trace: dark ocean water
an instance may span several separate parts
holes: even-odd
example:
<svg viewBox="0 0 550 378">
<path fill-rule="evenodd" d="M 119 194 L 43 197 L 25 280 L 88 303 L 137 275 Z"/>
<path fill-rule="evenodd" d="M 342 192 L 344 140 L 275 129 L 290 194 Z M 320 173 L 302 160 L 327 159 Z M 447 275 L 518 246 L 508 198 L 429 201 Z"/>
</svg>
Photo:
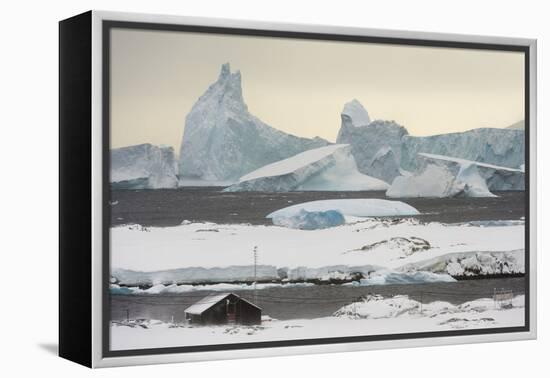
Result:
<svg viewBox="0 0 550 378">
<path fill-rule="evenodd" d="M 258 192 L 223 193 L 220 187 L 190 187 L 186 188 L 159 190 L 113 190 L 111 196 L 111 215 L 112 225 L 136 223 L 146 226 L 170 226 L 179 225 L 184 220 L 223 223 L 271 224 L 271 220 L 264 218 L 267 214 L 284 207 L 313 200 L 351 198 L 385 198 L 384 192 L 317 192 L 262 193 Z M 429 198 L 399 199 L 417 208 L 422 214 L 416 217 L 426 221 L 435 221 L 448 223 L 487 220 L 516 220 L 525 215 L 525 192 L 497 192 L 498 198 L 449 198 L 437 199 Z"/>
<path fill-rule="evenodd" d="M 283 288 L 273 288 L 258 290 L 256 297 L 252 290 L 234 291 L 238 295 L 257 303 L 262 309 L 262 314 L 278 319 L 316 318 L 332 315 L 336 310 L 362 296 L 370 294 L 379 294 L 384 296 L 405 295 L 423 303 L 427 303 L 439 300 L 457 304 L 480 298 L 491 298 L 495 289 L 502 289 L 513 290 L 514 295 L 524 294 L 524 278 L 499 278 L 462 281 L 447 283 L 433 283 L 398 285 L 365 286 L 359 287 L 336 285 L 320 285 L 305 287 Z M 111 295 L 111 316 L 113 320 L 124 320 L 128 316 L 132 319 L 140 318 L 157 319 L 168 321 L 180 322 L 184 320 L 184 309 L 209 294 L 220 292 L 204 291 L 195 291 L 181 294 L 141 295 Z"/>
</svg>

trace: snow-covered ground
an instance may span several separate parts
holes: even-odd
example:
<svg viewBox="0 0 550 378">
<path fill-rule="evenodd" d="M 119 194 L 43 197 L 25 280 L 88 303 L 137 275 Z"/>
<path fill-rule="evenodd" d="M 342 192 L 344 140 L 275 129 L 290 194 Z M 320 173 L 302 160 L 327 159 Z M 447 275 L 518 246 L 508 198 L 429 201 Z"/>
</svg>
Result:
<svg viewBox="0 0 550 378">
<path fill-rule="evenodd" d="M 504 268 L 517 273 L 522 273 L 524 250 L 524 221 L 510 221 L 458 224 L 423 223 L 415 219 L 393 219 L 357 218 L 352 222 L 337 227 L 315 230 L 302 230 L 273 226 L 238 224 L 229 225 L 184 222 L 181 226 L 162 228 L 134 226 L 119 226 L 111 229 L 111 254 L 112 274 L 123 283 L 132 284 L 142 281 L 151 285 L 193 282 L 224 282 L 253 279 L 253 251 L 256 246 L 258 253 L 258 277 L 262 279 L 281 279 L 281 267 L 291 279 L 311 279 L 333 274 L 362 272 L 371 277 L 376 272 L 402 272 L 431 271 L 435 273 L 457 273 L 461 270 L 480 274 L 505 273 Z M 486 266 L 482 269 L 469 269 L 473 266 Z M 429 260 L 442 258 L 434 262 Z"/>
<path fill-rule="evenodd" d="M 304 339 L 392 334 L 471 329 L 524 326 L 524 295 L 514 297 L 511 305 L 504 306 L 488 298 L 464 303 L 457 306 L 447 302 L 420 303 L 405 296 L 386 298 L 375 296 L 367 298 L 360 302 L 350 304 L 339 309 L 333 316 L 314 319 L 301 319 L 280 321 L 271 319 L 265 314 L 261 325 L 252 326 L 228 325 L 200 327 L 183 324 L 174 324 L 151 320 L 124 322 L 111 322 L 111 349 L 116 350 L 187 346 Z"/>
</svg>

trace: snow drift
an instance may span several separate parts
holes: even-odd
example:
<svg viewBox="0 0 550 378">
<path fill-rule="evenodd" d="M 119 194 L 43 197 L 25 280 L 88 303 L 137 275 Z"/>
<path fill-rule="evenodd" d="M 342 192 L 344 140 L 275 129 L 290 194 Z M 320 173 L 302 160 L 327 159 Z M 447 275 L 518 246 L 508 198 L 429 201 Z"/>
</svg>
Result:
<svg viewBox="0 0 550 378">
<path fill-rule="evenodd" d="M 525 273 L 525 250 L 523 249 L 508 251 L 470 252 L 455 253 L 436 257 L 430 259 L 404 265 L 397 270 L 405 272 L 427 271 L 434 273 L 448 274 L 454 277 L 458 277 L 517 274 L 521 274 Z"/>
<path fill-rule="evenodd" d="M 197 101 L 186 118 L 179 160 L 179 174 L 185 183 L 187 179 L 198 180 L 235 182 L 238 178 L 260 167 L 310 149 L 326 145 L 326 141 L 320 138 L 308 139 L 290 135 L 269 126 L 250 113 L 243 99 L 241 84 L 241 75 L 239 71 L 231 73 L 229 64 L 225 63 L 222 67 L 218 78 Z"/>
<path fill-rule="evenodd" d="M 306 190 L 328 190 L 332 191 L 347 190 L 384 190 L 389 186 L 383 181 L 361 174 L 357 168 L 349 145 L 330 145 L 303 152 L 291 157 L 262 167 L 240 178 L 239 182 L 225 189 L 230 192 L 243 191 L 268 191 L 272 192 L 281 191 Z"/>
<path fill-rule="evenodd" d="M 112 149 L 111 152 L 111 165 L 110 180 L 112 188 L 123 189 L 148 189 L 171 188 L 177 187 L 178 181 L 176 174 L 176 165 L 173 148 L 172 147 L 156 146 L 149 144 L 138 145 Z"/>
</svg>

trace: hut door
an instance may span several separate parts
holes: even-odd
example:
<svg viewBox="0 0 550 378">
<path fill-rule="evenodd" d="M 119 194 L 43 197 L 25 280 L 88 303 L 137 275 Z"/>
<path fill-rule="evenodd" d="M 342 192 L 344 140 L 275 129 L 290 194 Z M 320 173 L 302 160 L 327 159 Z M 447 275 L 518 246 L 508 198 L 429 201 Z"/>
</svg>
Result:
<svg viewBox="0 0 550 378">
<path fill-rule="evenodd" d="M 229 324 L 235 324 L 236 322 L 236 302 L 231 303 L 231 301 L 227 300 L 226 307 L 227 320 Z"/>
</svg>

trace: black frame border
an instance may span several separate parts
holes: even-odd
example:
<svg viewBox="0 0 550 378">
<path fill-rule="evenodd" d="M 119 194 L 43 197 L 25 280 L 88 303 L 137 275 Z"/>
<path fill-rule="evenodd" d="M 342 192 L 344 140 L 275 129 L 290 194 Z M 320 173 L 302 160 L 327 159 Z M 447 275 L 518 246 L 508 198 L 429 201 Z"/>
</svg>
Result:
<svg viewBox="0 0 550 378">
<path fill-rule="evenodd" d="M 432 338 L 526 332 L 530 332 L 530 173 L 530 46 L 509 44 L 449 41 L 424 39 L 338 34 L 224 27 L 108 20 L 103 20 L 101 33 L 102 43 L 102 149 L 103 153 L 102 166 L 103 170 L 102 175 L 103 182 L 102 241 L 102 354 L 104 358 L 182 353 L 205 352 L 317 345 L 323 344 L 328 345 L 344 343 Z M 109 300 L 110 254 L 110 188 L 109 183 L 110 165 L 110 71 L 111 33 L 112 29 L 126 29 L 156 31 L 187 32 L 243 36 L 367 43 L 386 44 L 409 46 L 520 52 L 524 53 L 524 100 L 525 142 L 525 296 L 525 325 L 521 327 L 508 327 L 465 330 L 422 332 L 395 334 L 355 336 L 276 341 L 172 347 L 110 351 L 110 305 Z"/>
</svg>

